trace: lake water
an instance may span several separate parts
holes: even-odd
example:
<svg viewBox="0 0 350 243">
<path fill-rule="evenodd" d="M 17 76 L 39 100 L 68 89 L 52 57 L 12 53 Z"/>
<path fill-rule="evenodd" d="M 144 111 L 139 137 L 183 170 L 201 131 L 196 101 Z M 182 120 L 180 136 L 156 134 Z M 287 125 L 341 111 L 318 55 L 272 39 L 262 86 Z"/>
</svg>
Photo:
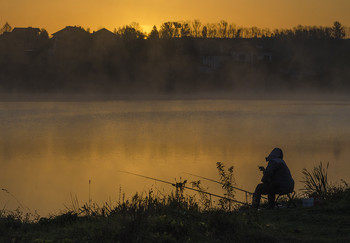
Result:
<svg viewBox="0 0 350 243">
<path fill-rule="evenodd" d="M 9 191 L 12 195 L 0 190 L 0 207 L 9 209 L 16 208 L 18 204 L 14 197 L 27 208 L 38 211 L 40 215 L 55 213 L 71 204 L 71 194 L 76 195 L 81 205 L 89 200 L 89 180 L 91 180 L 90 197 L 94 202 L 118 201 L 120 188 L 128 197 L 153 187 L 154 191 L 160 192 L 170 190 L 170 185 L 118 172 L 120 170 L 132 172 L 172 182 L 181 178 L 190 181 L 199 179 L 184 173 L 192 173 L 218 180 L 215 164 L 218 160 L 229 166 L 233 165 L 237 185 L 252 192 L 261 178 L 261 173 L 256 166 L 267 164 L 263 159 L 275 147 L 281 147 L 296 183 L 296 190 L 302 188 L 302 168 L 310 169 L 322 162 L 330 162 L 329 177 L 331 181 L 336 182 L 343 179 L 349 182 L 350 132 L 350 100 L 245 100 L 191 99 L 154 100 L 140 99 L 136 100 L 49 102 L 45 101 L 27 102 L 0 102 L 0 187 Z M 219 187 L 212 183 L 204 181 L 203 183 L 211 192 L 220 193 Z"/>
</svg>

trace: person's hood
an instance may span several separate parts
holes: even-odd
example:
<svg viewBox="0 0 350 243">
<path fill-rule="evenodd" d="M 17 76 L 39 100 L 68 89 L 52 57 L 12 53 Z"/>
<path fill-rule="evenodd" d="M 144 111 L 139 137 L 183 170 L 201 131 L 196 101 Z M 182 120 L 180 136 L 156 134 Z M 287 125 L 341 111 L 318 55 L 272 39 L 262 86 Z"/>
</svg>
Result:
<svg viewBox="0 0 350 243">
<path fill-rule="evenodd" d="M 283 153 L 281 149 L 279 148 L 274 148 L 267 158 L 266 159 L 267 161 L 271 159 L 280 158 L 278 159 L 283 159 Z"/>
</svg>

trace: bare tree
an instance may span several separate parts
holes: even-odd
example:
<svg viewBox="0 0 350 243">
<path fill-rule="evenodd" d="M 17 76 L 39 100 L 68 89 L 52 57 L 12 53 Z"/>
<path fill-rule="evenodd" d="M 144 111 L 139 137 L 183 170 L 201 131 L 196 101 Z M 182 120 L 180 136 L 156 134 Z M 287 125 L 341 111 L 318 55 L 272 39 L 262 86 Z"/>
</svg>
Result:
<svg viewBox="0 0 350 243">
<path fill-rule="evenodd" d="M 139 29 L 136 29 L 132 26 L 138 27 L 134 25 L 127 25 L 122 27 L 117 30 L 117 35 L 120 35 L 123 39 L 128 40 L 140 39 L 144 39 L 145 38 L 145 34 L 138 28 Z"/>
<path fill-rule="evenodd" d="M 169 39 L 174 37 L 174 31 L 172 22 L 166 22 L 162 24 L 160 28 L 159 34 L 161 38 L 165 39 Z"/>
<path fill-rule="evenodd" d="M 242 38 L 242 34 L 243 30 L 241 27 L 237 29 L 235 36 L 235 38 Z"/>
<path fill-rule="evenodd" d="M 269 28 L 265 28 L 263 29 L 262 30 L 262 37 L 264 38 L 265 37 L 269 37 L 267 38 L 272 37 L 273 34 Z"/>
<path fill-rule="evenodd" d="M 178 38 L 181 36 L 181 28 L 182 24 L 179 22 L 172 22 L 173 28 L 173 37 Z"/>
<path fill-rule="evenodd" d="M 142 28 L 139 23 L 135 22 L 133 22 L 129 25 L 137 31 L 141 33 L 145 33 L 144 32 Z"/>
<path fill-rule="evenodd" d="M 230 24 L 228 27 L 227 33 L 227 37 L 230 38 L 235 38 L 236 32 L 236 25 L 234 24 Z"/>
<path fill-rule="evenodd" d="M 227 22 L 223 20 L 222 20 L 218 23 L 219 37 L 221 38 L 225 38 L 227 37 L 228 27 L 228 22 Z"/>
<path fill-rule="evenodd" d="M 261 38 L 261 30 L 258 28 L 254 26 L 255 27 L 251 27 L 251 32 L 250 30 L 251 36 L 249 37 L 254 38 Z"/>
<path fill-rule="evenodd" d="M 208 37 L 211 38 L 215 38 L 219 36 L 217 36 L 218 32 L 217 25 L 215 24 L 207 24 L 208 33 Z"/>
<path fill-rule="evenodd" d="M 200 36 L 200 32 L 202 24 L 201 23 L 199 20 L 194 20 L 192 23 L 192 33 L 193 37 L 197 37 L 196 38 Z"/>
<path fill-rule="evenodd" d="M 181 37 L 189 37 L 191 35 L 191 31 L 189 23 L 185 22 L 183 24 L 182 22 L 181 31 Z"/>
</svg>

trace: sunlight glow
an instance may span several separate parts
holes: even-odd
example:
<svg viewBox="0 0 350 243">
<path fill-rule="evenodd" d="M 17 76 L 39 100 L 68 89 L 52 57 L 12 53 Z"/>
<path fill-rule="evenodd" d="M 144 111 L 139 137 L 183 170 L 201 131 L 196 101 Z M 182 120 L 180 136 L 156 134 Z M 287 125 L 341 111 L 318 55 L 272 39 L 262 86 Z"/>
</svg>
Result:
<svg viewBox="0 0 350 243">
<path fill-rule="evenodd" d="M 141 25 L 142 31 L 148 33 L 150 33 L 153 27 L 153 25 Z"/>
</svg>

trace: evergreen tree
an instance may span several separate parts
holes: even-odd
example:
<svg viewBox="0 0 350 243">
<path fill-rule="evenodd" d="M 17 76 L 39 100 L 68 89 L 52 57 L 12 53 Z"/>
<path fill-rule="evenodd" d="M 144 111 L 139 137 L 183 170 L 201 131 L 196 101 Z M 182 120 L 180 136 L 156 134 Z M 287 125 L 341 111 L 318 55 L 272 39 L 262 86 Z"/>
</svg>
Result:
<svg viewBox="0 0 350 243">
<path fill-rule="evenodd" d="M 153 28 L 148 37 L 148 39 L 159 39 L 159 33 L 156 26 L 154 24 Z"/>
<path fill-rule="evenodd" d="M 342 26 L 340 22 L 336 21 L 335 21 L 332 28 L 332 37 L 335 39 L 343 39 L 345 36 L 345 28 Z"/>
<path fill-rule="evenodd" d="M 12 27 L 10 26 L 8 22 L 6 22 L 2 28 L 0 30 L 0 34 L 2 34 L 6 32 L 11 32 L 12 31 Z"/>
</svg>

